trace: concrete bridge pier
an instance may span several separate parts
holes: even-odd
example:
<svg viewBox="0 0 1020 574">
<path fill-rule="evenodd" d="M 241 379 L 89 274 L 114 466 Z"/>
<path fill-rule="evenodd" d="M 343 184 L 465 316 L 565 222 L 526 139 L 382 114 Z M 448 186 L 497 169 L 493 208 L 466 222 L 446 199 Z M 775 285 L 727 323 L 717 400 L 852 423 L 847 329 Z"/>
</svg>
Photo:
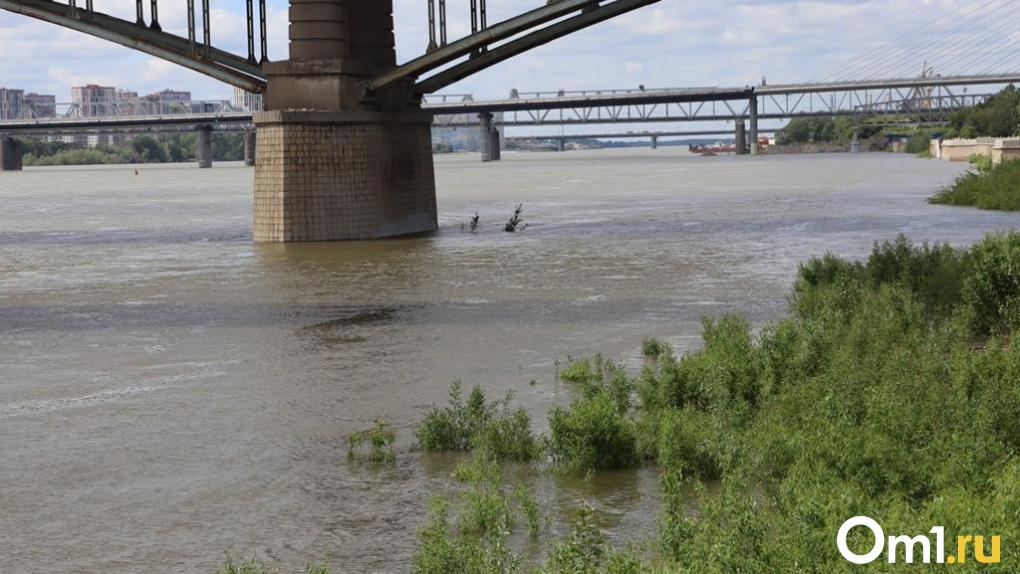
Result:
<svg viewBox="0 0 1020 574">
<path fill-rule="evenodd" d="M 501 161 L 501 134 L 497 128 L 493 127 L 490 132 L 490 155 L 493 161 Z"/>
<path fill-rule="evenodd" d="M 246 166 L 255 166 L 256 141 L 256 134 L 254 130 L 246 130 L 244 133 L 244 161 Z"/>
<path fill-rule="evenodd" d="M 742 119 L 735 122 L 735 153 L 738 155 L 744 155 L 748 153 L 746 137 L 746 127 L 744 122 Z"/>
<path fill-rule="evenodd" d="M 500 140 L 500 135 L 498 131 L 492 124 L 493 118 L 493 114 L 489 112 L 479 113 L 481 137 L 480 140 L 481 162 L 499 161 L 501 159 Z"/>
<path fill-rule="evenodd" d="M 256 129 L 254 205 L 254 240 L 260 242 L 286 242 L 367 239 L 433 231 L 438 227 L 431 136 L 431 116 L 422 111 L 410 79 L 378 92 L 364 92 L 364 85 L 373 75 L 396 66 L 391 0 L 290 0 L 289 59 L 262 65 L 268 79 L 264 100 L 265 111 L 254 114 Z"/>
<path fill-rule="evenodd" d="M 850 149 L 851 153 L 860 153 L 861 149 L 860 150 L 859 129 L 854 126 L 852 139 Z"/>
<path fill-rule="evenodd" d="M 21 171 L 23 167 L 23 163 L 24 147 L 22 143 L 10 137 L 0 137 L 0 171 Z"/>
<path fill-rule="evenodd" d="M 558 151 L 562 152 L 566 150 L 566 140 L 563 138 L 561 138 L 557 140 L 558 147 Z"/>
<path fill-rule="evenodd" d="M 211 168 L 213 156 L 212 151 L 212 127 L 207 125 L 197 127 L 196 152 L 196 158 L 199 168 Z"/>
<path fill-rule="evenodd" d="M 651 149 L 658 149 L 658 136 L 651 136 Z"/>
<path fill-rule="evenodd" d="M 759 151 L 758 146 L 758 101 L 756 96 L 752 95 L 749 100 L 749 132 L 748 136 L 750 153 L 752 155 L 758 155 Z"/>
</svg>

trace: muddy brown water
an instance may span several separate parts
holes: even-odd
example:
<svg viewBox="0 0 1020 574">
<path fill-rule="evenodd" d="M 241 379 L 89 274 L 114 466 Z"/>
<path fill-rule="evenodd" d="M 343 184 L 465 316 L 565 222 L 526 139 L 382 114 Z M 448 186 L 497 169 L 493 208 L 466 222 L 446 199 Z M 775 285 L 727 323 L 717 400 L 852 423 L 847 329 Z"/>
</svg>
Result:
<svg viewBox="0 0 1020 574">
<path fill-rule="evenodd" d="M 410 451 L 413 428 L 429 405 L 443 403 L 452 380 L 481 384 L 495 397 L 512 389 L 543 431 L 549 406 L 568 403 L 574 390 L 554 380 L 554 360 L 600 352 L 637 369 L 641 338 L 654 334 L 685 350 L 699 346 L 699 317 L 738 311 L 759 325 L 782 315 L 797 262 L 827 250 L 860 258 L 875 241 L 898 235 L 963 244 L 1020 223 L 1018 215 L 926 205 L 924 198 L 964 169 L 957 164 L 886 154 L 697 158 L 675 148 L 666 149 L 505 154 L 502 163 L 482 165 L 473 154 L 436 158 L 441 230 L 433 236 L 373 242 L 259 246 L 250 242 L 252 168 L 222 163 L 209 171 L 181 166 L 90 167 L 29 169 L 0 175 L 0 570 L 4 572 L 212 572 L 226 549 L 262 556 L 291 572 L 318 561 L 340 572 L 406 572 L 429 495 L 450 488 L 451 457 L 425 457 Z M 550 475 L 535 482 L 539 498 L 556 520 L 582 500 L 590 500 L 619 543 L 654 536 L 659 497 L 655 469 L 599 474 L 587 480 Z M 380 471 L 347 464 L 344 437 L 378 418 L 393 423 L 399 434 L 397 465 Z M 504 234 L 501 227 L 517 203 L 524 202 L 525 233 Z M 463 230 L 476 210 L 482 224 L 475 234 Z"/>
</svg>

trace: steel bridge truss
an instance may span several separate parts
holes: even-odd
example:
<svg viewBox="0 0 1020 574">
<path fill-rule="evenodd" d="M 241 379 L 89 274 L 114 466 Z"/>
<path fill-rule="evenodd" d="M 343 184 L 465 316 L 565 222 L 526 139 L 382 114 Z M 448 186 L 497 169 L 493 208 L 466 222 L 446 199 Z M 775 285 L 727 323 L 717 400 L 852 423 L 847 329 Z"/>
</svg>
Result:
<svg viewBox="0 0 1020 574">
<path fill-rule="evenodd" d="M 240 56 L 217 48 L 212 45 L 209 0 L 186 0 L 187 38 L 166 32 L 159 23 L 159 0 L 135 0 L 135 21 L 119 18 L 95 10 L 94 0 L 0 0 L 0 8 L 98 37 L 175 63 L 253 93 L 263 92 L 268 81 L 261 65 L 268 61 L 266 33 L 267 0 L 246 0 L 247 56 Z M 436 41 L 435 0 L 428 0 L 430 42 L 425 54 L 368 80 L 364 87 L 366 97 L 388 86 L 409 80 L 417 82 L 414 89 L 418 94 L 432 93 L 473 74 L 544 44 L 612 18 L 660 1 L 656 0 L 557 0 L 490 26 L 487 21 L 486 0 L 470 0 L 471 34 L 454 42 L 446 42 L 446 0 L 439 0 L 439 37 Z M 145 19 L 145 3 L 149 4 L 149 21 Z"/>
<path fill-rule="evenodd" d="M 991 93 L 970 94 L 945 85 L 922 88 L 843 89 L 839 91 L 778 93 L 748 89 L 737 98 L 647 103 L 622 103 L 610 105 L 591 105 L 596 98 L 589 99 L 584 105 L 560 107 L 545 106 L 541 101 L 560 100 L 576 96 L 599 96 L 644 93 L 651 94 L 656 91 L 612 90 L 573 92 L 511 92 L 511 99 L 520 98 L 522 102 L 528 102 L 526 109 L 504 111 L 500 124 L 507 126 L 524 126 L 711 121 L 732 121 L 750 118 L 749 101 L 753 93 L 758 101 L 758 120 L 827 116 L 909 116 L 916 122 L 931 122 L 946 121 L 952 112 L 982 103 L 991 97 Z M 468 124 L 463 114 L 436 117 L 437 125 L 456 127 Z M 434 96 L 427 101 L 431 104 L 440 104 Z"/>
</svg>

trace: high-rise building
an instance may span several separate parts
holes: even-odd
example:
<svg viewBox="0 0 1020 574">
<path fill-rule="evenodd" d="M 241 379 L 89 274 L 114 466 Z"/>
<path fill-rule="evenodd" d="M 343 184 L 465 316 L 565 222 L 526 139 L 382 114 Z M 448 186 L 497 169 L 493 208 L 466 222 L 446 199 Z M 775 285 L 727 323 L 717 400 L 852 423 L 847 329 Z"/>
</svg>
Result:
<svg viewBox="0 0 1020 574">
<path fill-rule="evenodd" d="M 23 90 L 4 88 L 0 87 L 0 119 L 21 119 L 23 116 L 25 99 Z"/>
<path fill-rule="evenodd" d="M 250 92 L 236 86 L 233 93 L 232 104 L 235 109 L 246 111 L 263 111 L 263 101 L 262 94 L 258 94 Z"/>
<path fill-rule="evenodd" d="M 190 110 L 190 105 L 192 97 L 190 91 L 180 91 L 166 89 L 146 95 L 141 98 L 144 109 L 143 113 L 150 114 L 185 113 Z"/>
<path fill-rule="evenodd" d="M 116 114 L 117 102 L 117 90 L 113 87 L 107 87 L 91 84 L 72 88 L 72 103 L 76 105 L 78 115 L 84 117 L 107 116 Z"/>
<path fill-rule="evenodd" d="M 114 105 L 112 111 L 112 115 L 123 116 L 129 116 L 141 113 L 139 106 L 139 100 L 137 92 L 128 90 L 117 90 Z"/>
<path fill-rule="evenodd" d="M 28 115 L 33 118 L 47 118 L 56 116 L 56 97 L 53 95 L 48 95 L 33 93 L 29 93 L 24 96 L 25 107 L 29 113 Z"/>
</svg>

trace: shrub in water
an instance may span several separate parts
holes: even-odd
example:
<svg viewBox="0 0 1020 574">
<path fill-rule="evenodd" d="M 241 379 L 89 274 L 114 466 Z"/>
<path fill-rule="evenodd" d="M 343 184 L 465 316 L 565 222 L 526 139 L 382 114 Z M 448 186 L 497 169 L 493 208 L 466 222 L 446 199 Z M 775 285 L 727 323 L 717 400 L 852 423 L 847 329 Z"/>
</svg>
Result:
<svg viewBox="0 0 1020 574">
<path fill-rule="evenodd" d="M 371 428 L 353 433 L 348 438 L 348 459 L 355 462 L 391 463 L 395 462 L 396 456 L 393 447 L 395 440 L 395 434 L 388 429 L 388 425 L 380 421 L 376 421 L 375 426 Z M 364 445 L 369 445 L 369 452 L 364 452 Z"/>
<path fill-rule="evenodd" d="M 489 402 L 479 386 L 473 387 L 466 403 L 462 398 L 462 387 L 458 381 L 451 386 L 449 405 L 443 408 L 434 408 L 429 411 L 415 433 L 420 447 L 427 451 L 460 451 L 483 448 L 491 455 L 497 458 L 526 462 L 541 456 L 541 448 L 532 431 L 530 417 L 523 408 L 511 409 L 510 404 L 514 395 L 510 392 L 503 401 Z"/>
<path fill-rule="evenodd" d="M 660 341 L 653 337 L 651 338 L 647 338 L 642 341 L 642 354 L 647 357 L 653 358 L 657 358 L 664 355 L 673 355 L 673 348 L 667 343 Z"/>
<path fill-rule="evenodd" d="M 599 469 L 626 468 L 635 466 L 638 462 L 636 435 L 633 421 L 620 412 L 617 404 L 609 394 L 602 393 L 577 400 L 567 409 L 556 407 L 550 413 L 550 426 L 551 432 L 550 449 L 555 459 L 567 467 L 583 471 Z"/>
</svg>

